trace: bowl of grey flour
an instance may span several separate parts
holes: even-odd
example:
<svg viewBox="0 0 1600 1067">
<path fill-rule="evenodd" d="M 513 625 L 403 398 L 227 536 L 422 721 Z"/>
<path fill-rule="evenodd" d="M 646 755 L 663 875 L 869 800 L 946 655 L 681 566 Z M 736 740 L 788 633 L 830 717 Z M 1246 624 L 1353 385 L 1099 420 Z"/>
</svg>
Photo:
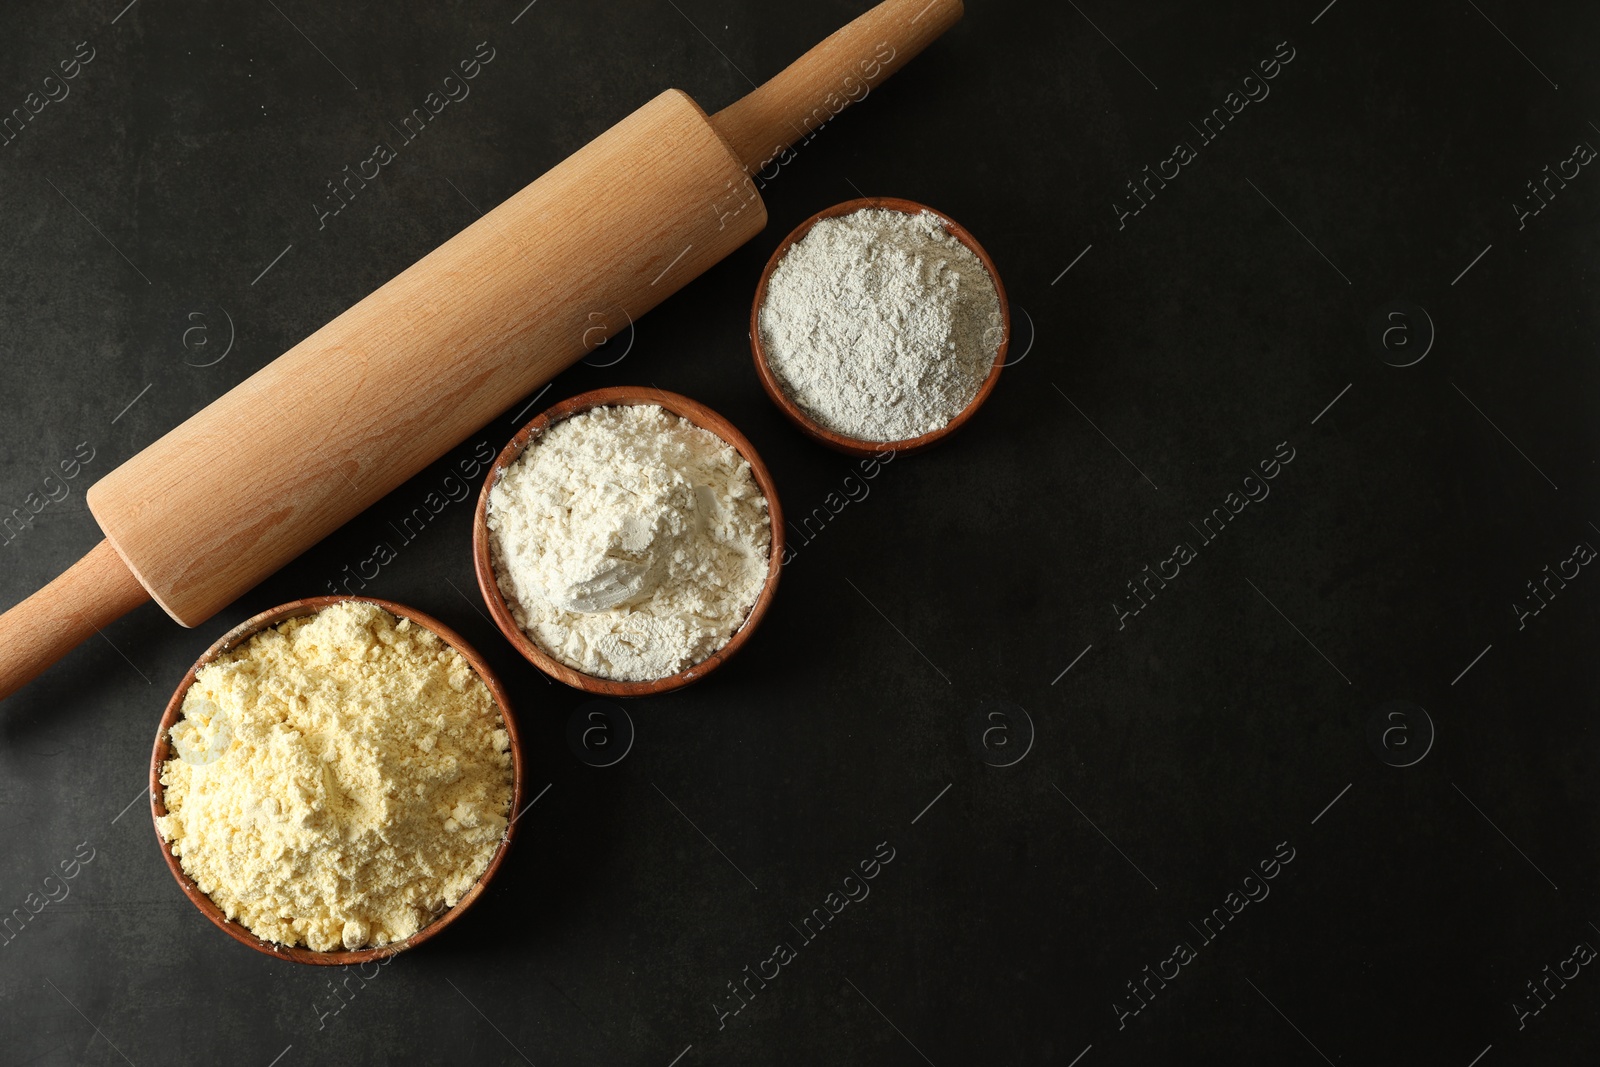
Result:
<svg viewBox="0 0 1600 1067">
<path fill-rule="evenodd" d="M 833 206 L 800 224 L 774 251 L 758 284 L 750 321 L 751 350 L 763 388 L 788 418 L 816 441 L 852 455 L 918 451 L 939 441 L 967 422 L 993 390 L 1005 361 L 1009 337 L 1009 304 L 993 261 L 968 231 L 940 212 L 908 200 L 867 197 Z"/>
<path fill-rule="evenodd" d="M 783 523 L 772 478 L 749 442 L 721 416 L 689 398 L 652 388 L 615 387 L 585 393 L 553 406 L 523 427 L 494 462 L 480 495 L 474 529 L 474 559 L 478 583 L 497 626 L 525 658 L 549 675 L 580 690 L 610 696 L 638 696 L 674 690 L 702 678 L 739 650 L 758 624 L 775 592 L 783 551 Z"/>
</svg>

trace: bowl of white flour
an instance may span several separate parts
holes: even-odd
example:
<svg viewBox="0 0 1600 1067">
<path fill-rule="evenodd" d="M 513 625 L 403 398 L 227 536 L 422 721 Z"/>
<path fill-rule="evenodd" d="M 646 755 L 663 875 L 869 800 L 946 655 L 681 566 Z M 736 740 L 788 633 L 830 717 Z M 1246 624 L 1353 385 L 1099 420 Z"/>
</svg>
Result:
<svg viewBox="0 0 1600 1067">
<path fill-rule="evenodd" d="M 831 448 L 857 456 L 921 450 L 939 441 L 966 423 L 989 396 L 1005 362 L 1009 338 L 1009 305 L 993 261 L 968 231 L 940 212 L 908 200 L 867 197 L 833 206 L 804 221 L 773 251 L 758 285 L 751 313 L 750 338 L 756 370 L 769 397 L 803 432 Z"/>
<path fill-rule="evenodd" d="M 499 629 L 527 660 L 554 678 L 581 690 L 613 697 L 667 692 L 697 681 L 734 654 L 751 635 L 775 593 L 783 551 L 783 524 L 773 481 L 753 447 L 726 419 L 691 399 L 654 388 L 615 387 L 585 393 L 555 405 L 524 426 L 494 462 L 480 494 L 474 528 L 475 569 L 480 589 Z"/>
</svg>

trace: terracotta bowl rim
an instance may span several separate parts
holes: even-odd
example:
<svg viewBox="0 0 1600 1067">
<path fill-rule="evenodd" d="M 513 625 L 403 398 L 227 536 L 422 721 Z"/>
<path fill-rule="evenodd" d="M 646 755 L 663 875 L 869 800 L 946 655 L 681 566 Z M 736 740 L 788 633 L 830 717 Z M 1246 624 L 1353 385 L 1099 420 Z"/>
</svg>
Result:
<svg viewBox="0 0 1600 1067">
<path fill-rule="evenodd" d="M 480 491 L 473 522 L 473 556 L 478 585 L 497 627 L 523 657 L 544 673 L 580 691 L 602 696 L 629 698 L 669 693 L 700 680 L 738 652 L 764 618 L 778 586 L 785 546 L 783 517 L 774 479 L 753 445 L 725 418 L 707 406 L 686 396 L 652 387 L 614 386 L 583 392 L 548 407 L 518 430 L 493 462 Z M 710 432 L 734 448 L 749 465 L 758 487 L 766 499 L 771 535 L 767 573 L 760 594 L 745 619 L 725 645 L 705 659 L 675 674 L 647 681 L 622 681 L 597 677 L 567 666 L 542 649 L 519 626 L 498 584 L 493 564 L 487 521 L 490 494 L 506 470 L 540 434 L 558 422 L 596 407 L 654 404 Z"/>
<path fill-rule="evenodd" d="M 778 244 L 761 273 L 752 304 L 749 328 L 751 352 L 759 380 L 765 392 L 782 413 L 806 435 L 831 449 L 857 457 L 877 456 L 887 452 L 910 455 L 937 444 L 966 424 L 991 395 L 1006 362 L 1011 338 L 1011 314 L 1006 290 L 995 262 L 971 233 L 948 215 L 920 202 L 894 197 L 863 197 L 835 204 L 805 219 Z M 804 237 L 818 221 L 875 208 L 914 214 L 928 213 L 938 219 L 945 230 L 977 255 L 995 287 L 1000 307 L 1002 337 L 989 372 L 970 403 L 944 426 L 923 435 L 898 441 L 880 442 L 856 438 L 825 427 L 801 408 L 785 391 L 767 361 L 761 340 L 760 315 L 772 273 L 791 247 Z"/>
<path fill-rule="evenodd" d="M 509 737 L 512 760 L 512 812 L 520 811 L 523 792 L 523 761 L 514 712 L 502 683 L 477 651 L 451 628 L 416 608 L 375 597 L 334 595 L 294 600 L 259 613 L 231 629 L 206 650 L 189 669 L 169 701 L 158 729 L 150 762 L 149 781 L 152 821 L 166 814 L 164 788 L 160 780 L 162 767 L 173 755 L 168 731 L 181 719 L 183 699 L 201 668 L 256 634 L 289 619 L 314 614 L 337 603 L 352 601 L 371 604 L 432 632 L 458 652 L 489 689 Z M 444 910 L 410 937 L 385 946 L 356 949 L 318 950 L 263 940 L 237 921 L 229 920 L 215 902 L 190 878 L 157 826 L 156 835 L 161 853 L 181 890 L 212 923 L 236 940 L 264 954 L 297 963 L 326 966 L 344 966 L 386 959 L 429 940 L 460 917 L 479 898 L 503 862 L 511 843 L 515 822 L 513 817 L 482 875 L 455 905 Z"/>
</svg>

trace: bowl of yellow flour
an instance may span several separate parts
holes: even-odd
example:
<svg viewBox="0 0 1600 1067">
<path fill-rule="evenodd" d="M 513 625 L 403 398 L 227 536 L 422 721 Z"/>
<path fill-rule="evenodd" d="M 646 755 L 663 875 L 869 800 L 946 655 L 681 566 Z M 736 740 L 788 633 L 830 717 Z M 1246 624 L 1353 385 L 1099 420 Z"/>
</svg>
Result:
<svg viewBox="0 0 1600 1067">
<path fill-rule="evenodd" d="M 521 794 L 521 766 L 515 725 L 503 688 L 478 654 L 450 629 L 426 615 L 393 602 L 322 596 L 287 604 L 250 619 L 213 645 L 190 670 L 166 709 L 152 753 L 150 788 L 155 826 L 168 864 L 184 893 L 223 931 L 260 951 L 297 962 L 344 965 L 390 956 L 435 935 L 476 900 L 504 858 Z"/>
</svg>

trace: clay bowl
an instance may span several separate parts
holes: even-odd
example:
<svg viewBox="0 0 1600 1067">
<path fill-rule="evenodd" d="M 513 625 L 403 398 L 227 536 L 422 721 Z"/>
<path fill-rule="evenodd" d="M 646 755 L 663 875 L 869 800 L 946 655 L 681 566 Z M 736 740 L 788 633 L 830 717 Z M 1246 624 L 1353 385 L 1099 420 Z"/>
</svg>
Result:
<svg viewBox="0 0 1600 1067">
<path fill-rule="evenodd" d="M 942 213 L 917 202 L 896 198 L 871 197 L 842 202 L 815 214 L 796 227 L 774 250 L 760 277 L 751 310 L 749 334 L 754 363 L 762 385 L 772 402 L 804 433 L 825 446 L 852 456 L 867 457 L 887 452 L 912 453 L 931 447 L 962 427 L 985 402 L 995 386 L 1008 353 L 1010 337 L 1009 302 L 997 268 L 987 252 L 966 229 Z M 791 247 L 805 236 L 818 221 L 872 208 L 898 211 L 914 215 L 925 212 L 937 218 L 947 232 L 975 254 L 994 283 L 1000 304 L 1002 338 L 990 370 L 971 402 L 946 425 L 922 436 L 891 442 L 878 442 L 850 437 L 819 424 L 786 394 L 768 363 L 762 345 L 759 319 L 771 276 Z"/>
<path fill-rule="evenodd" d="M 473 527 L 473 553 L 478 584 L 495 623 L 515 648 L 532 664 L 551 677 L 584 692 L 611 697 L 636 697 L 672 692 L 705 677 L 736 653 L 750 637 L 765 614 L 775 594 L 784 552 L 784 524 L 775 485 L 764 463 L 748 440 L 728 421 L 708 407 L 681 395 L 653 388 L 624 386 L 592 390 L 556 404 L 529 421 L 510 441 L 492 465 L 479 496 Z M 712 433 L 733 447 L 749 465 L 757 485 L 766 498 L 771 532 L 768 570 L 764 585 L 747 618 L 726 645 L 706 659 L 676 674 L 648 681 L 633 682 L 600 678 L 566 666 L 543 650 L 518 625 L 496 579 L 492 561 L 487 521 L 490 493 L 504 472 L 542 432 L 558 422 L 596 406 L 656 405 Z"/>
<path fill-rule="evenodd" d="M 169 702 L 159 727 L 151 758 L 149 784 L 153 819 L 167 814 L 160 776 L 163 764 L 173 756 L 168 731 L 181 719 L 183 698 L 202 667 L 255 634 L 291 618 L 315 614 L 324 608 L 350 599 L 372 604 L 431 632 L 457 651 L 486 685 L 499 710 L 510 741 L 513 775 L 511 812 L 521 812 L 523 789 L 523 766 L 516 724 L 505 690 L 486 662 L 461 636 L 431 616 L 404 605 L 369 597 L 324 596 L 293 601 L 261 613 L 240 624 L 211 646 L 188 671 Z M 500 867 L 510 846 L 515 815 L 479 881 L 455 904 L 403 941 L 372 948 L 321 951 L 262 940 L 240 923 L 227 919 L 219 908 L 185 872 L 158 829 L 156 834 L 163 858 L 186 896 L 211 922 L 239 942 L 278 959 L 311 965 L 342 966 L 384 959 L 427 941 L 451 924 L 477 900 Z"/>
</svg>

